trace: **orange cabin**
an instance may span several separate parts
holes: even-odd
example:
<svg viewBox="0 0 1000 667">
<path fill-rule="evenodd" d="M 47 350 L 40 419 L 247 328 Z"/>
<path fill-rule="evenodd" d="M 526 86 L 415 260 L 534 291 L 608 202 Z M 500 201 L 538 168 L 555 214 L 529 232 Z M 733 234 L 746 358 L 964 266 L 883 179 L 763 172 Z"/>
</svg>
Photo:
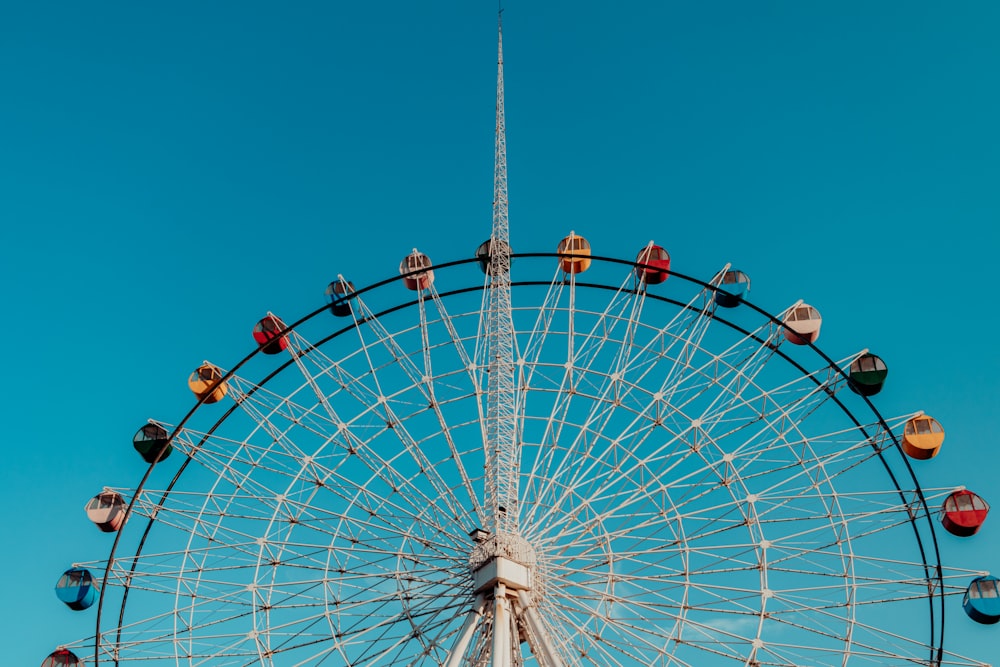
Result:
<svg viewBox="0 0 1000 667">
<path fill-rule="evenodd" d="M 205 403 L 214 403 L 222 399 L 228 393 L 228 385 L 222 381 L 223 373 L 220 369 L 212 364 L 205 362 L 190 375 L 188 382 L 189 387 L 194 394 Z"/>
<path fill-rule="evenodd" d="M 404 284 L 409 290 L 417 291 L 429 288 L 433 284 L 434 276 L 434 272 L 429 270 L 432 265 L 431 260 L 424 254 L 420 253 L 415 249 L 400 262 L 399 271 L 403 278 Z"/>
<path fill-rule="evenodd" d="M 822 320 L 819 311 L 815 308 L 807 304 L 800 304 L 789 311 L 782 322 L 785 326 L 784 335 L 789 342 L 798 345 L 803 345 L 815 342 L 819 336 Z"/>
<path fill-rule="evenodd" d="M 284 323 L 277 317 L 270 313 L 256 324 L 253 330 L 253 338 L 261 347 L 261 351 L 266 354 L 278 354 L 287 349 L 288 342 L 286 336 L 282 333 L 286 327 Z"/>
<path fill-rule="evenodd" d="M 670 260 L 669 253 L 662 247 L 651 243 L 637 253 L 635 272 L 639 281 L 649 284 L 659 284 L 665 281 L 669 276 Z"/>
<path fill-rule="evenodd" d="M 952 493 L 944 501 L 939 516 L 942 525 L 948 532 L 961 537 L 971 536 L 977 533 L 985 521 L 990 507 L 983 498 L 968 490 L 960 490 Z"/>
<path fill-rule="evenodd" d="M 908 420 L 905 425 L 902 443 L 902 447 L 905 453 L 912 458 L 920 460 L 929 459 L 937 455 L 944 440 L 945 432 L 939 423 L 931 417 L 926 415 L 919 415 Z"/>
<path fill-rule="evenodd" d="M 588 241 L 582 236 L 577 236 L 573 231 L 570 235 L 561 240 L 557 248 L 561 270 L 568 274 L 575 274 L 585 272 L 591 265 L 591 247 Z"/>
<path fill-rule="evenodd" d="M 124 498 L 118 493 L 107 489 L 91 499 L 85 506 L 85 510 L 89 519 L 103 532 L 114 532 L 120 529 L 124 521 L 126 513 L 126 504 Z"/>
</svg>

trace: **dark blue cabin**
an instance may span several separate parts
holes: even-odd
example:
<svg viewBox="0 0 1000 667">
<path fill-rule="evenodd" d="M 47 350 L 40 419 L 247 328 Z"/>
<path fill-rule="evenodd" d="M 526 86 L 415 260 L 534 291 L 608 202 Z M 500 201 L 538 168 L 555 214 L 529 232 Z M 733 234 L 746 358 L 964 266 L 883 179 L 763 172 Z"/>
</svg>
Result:
<svg viewBox="0 0 1000 667">
<path fill-rule="evenodd" d="M 475 253 L 481 269 L 484 274 L 489 274 L 492 260 L 493 239 L 488 239 L 478 246 Z M 512 252 L 509 245 L 502 241 L 496 243 L 496 247 L 501 249 L 506 248 L 508 258 Z"/>
<path fill-rule="evenodd" d="M 718 288 L 715 293 L 715 300 L 718 305 L 725 308 L 732 308 L 738 306 L 745 295 L 750 289 L 750 280 L 748 276 L 741 271 L 735 270 L 727 270 L 723 275 L 722 279 Z"/>
<path fill-rule="evenodd" d="M 345 280 L 339 275 L 338 279 L 330 283 L 326 290 L 326 294 L 327 298 L 330 303 L 330 310 L 333 315 L 339 317 L 349 317 L 352 313 L 350 301 L 354 297 L 355 287 L 351 282 Z"/>
</svg>

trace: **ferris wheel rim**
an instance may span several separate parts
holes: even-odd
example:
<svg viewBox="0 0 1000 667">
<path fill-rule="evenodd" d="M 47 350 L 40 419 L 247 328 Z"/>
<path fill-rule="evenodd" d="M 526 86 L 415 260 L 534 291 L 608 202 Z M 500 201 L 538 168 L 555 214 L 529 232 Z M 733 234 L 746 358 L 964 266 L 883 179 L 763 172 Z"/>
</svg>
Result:
<svg viewBox="0 0 1000 667">
<path fill-rule="evenodd" d="M 931 512 L 909 460 L 903 453 L 897 438 L 869 397 L 859 396 L 876 420 L 872 425 L 880 425 L 890 438 L 919 498 L 923 518 L 927 521 L 935 560 L 929 560 L 925 548 L 925 538 L 916 527 L 919 516 L 911 515 L 909 520 L 919 547 L 928 583 L 937 580 L 939 591 L 943 589 L 939 550 Z M 347 324 L 315 342 L 314 346 L 319 347 L 355 329 L 370 319 L 376 319 L 417 306 L 424 298 L 418 295 L 415 299 L 402 302 Z M 931 639 L 928 646 L 940 656 L 943 651 L 944 617 L 943 594 L 936 598 L 932 592 L 928 597 L 930 605 Z M 130 557 L 116 558 L 121 532 L 115 534 L 100 592 L 96 622 L 95 665 L 100 662 L 101 616 L 104 605 L 104 594 L 112 564 Z M 401 278 L 420 273 L 427 269 L 418 269 L 405 274 L 392 276 L 353 291 L 351 296 L 360 296 L 394 283 L 398 284 Z M 162 495 L 159 505 L 165 502 L 196 453 L 196 449 L 187 455 Z M 127 518 L 133 517 L 133 507 L 158 462 L 154 461 L 148 467 L 127 506 Z M 848 372 L 813 343 L 807 344 L 830 369 L 846 380 Z M 329 311 L 328 303 L 286 326 L 281 333 L 288 333 Z M 820 381 L 797 361 L 776 346 L 773 352 L 817 385 Z M 206 402 L 201 398 L 168 434 L 171 442 Z M 741 304 L 779 327 L 788 328 L 779 318 L 742 297 Z M 670 270 L 670 276 L 714 292 L 723 290 L 719 286 Z M 223 381 L 230 379 L 253 358 L 262 353 L 260 345 L 224 373 Z M 831 399 L 848 419 L 866 435 L 865 426 L 835 394 Z M 884 458 L 884 449 L 876 451 L 884 471 L 889 475 L 895 489 L 902 497 L 905 491 Z M 130 573 L 134 571 L 146 539 L 156 521 L 155 517 L 148 519 L 133 560 Z M 643 297 L 681 308 L 692 309 L 689 305 L 665 295 L 647 292 Z M 487 287 L 483 284 L 441 292 L 437 295 L 443 299 L 462 294 L 484 291 Z M 294 359 L 286 359 L 256 384 L 261 387 L 295 363 Z M 613 257 L 589 256 L 591 260 L 622 265 L 632 269 L 646 265 Z M 205 434 L 205 439 L 224 423 L 239 406 L 234 405 L 228 407 Z M 556 259 L 567 253 L 511 253 L 511 258 L 533 258 Z M 435 271 L 477 263 L 478 258 L 473 257 L 435 265 Z M 575 287 L 613 291 L 617 288 L 609 284 L 575 280 Z M 739 333 L 751 333 L 717 311 L 712 318 Z M 511 281 L 511 287 L 548 286 L 548 281 Z M 124 614 L 129 587 L 125 587 L 120 614 Z M 940 621 L 935 623 L 935 599 L 939 601 Z M 637 285 L 632 292 L 638 293 L 640 289 Z M 122 622 L 120 617 L 118 627 L 120 633 Z"/>
</svg>

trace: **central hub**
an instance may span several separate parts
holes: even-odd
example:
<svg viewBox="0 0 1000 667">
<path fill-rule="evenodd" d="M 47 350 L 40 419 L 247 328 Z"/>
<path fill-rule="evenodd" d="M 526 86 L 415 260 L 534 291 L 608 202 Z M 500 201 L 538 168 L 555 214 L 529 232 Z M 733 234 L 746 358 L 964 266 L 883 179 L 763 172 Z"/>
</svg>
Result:
<svg viewBox="0 0 1000 667">
<path fill-rule="evenodd" d="M 510 589 L 528 591 L 532 590 L 532 574 L 536 561 L 534 549 L 521 536 L 505 534 L 492 535 L 478 529 L 471 534 L 475 543 L 470 556 L 470 569 L 473 575 L 474 588 L 476 593 L 494 589 L 500 582 Z"/>
</svg>

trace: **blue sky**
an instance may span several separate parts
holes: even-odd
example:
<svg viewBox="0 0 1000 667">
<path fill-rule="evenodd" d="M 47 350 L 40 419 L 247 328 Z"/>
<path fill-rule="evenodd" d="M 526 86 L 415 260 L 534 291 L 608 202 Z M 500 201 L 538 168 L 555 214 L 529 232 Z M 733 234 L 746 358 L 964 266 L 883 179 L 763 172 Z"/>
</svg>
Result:
<svg viewBox="0 0 1000 667">
<path fill-rule="evenodd" d="M 88 524 L 80 508 L 103 485 L 130 486 L 144 471 L 128 440 L 147 417 L 176 420 L 191 406 L 184 379 L 203 358 L 232 363 L 251 349 L 250 328 L 267 310 L 298 316 L 321 305 L 325 285 L 340 272 L 363 284 L 391 276 L 400 257 L 417 245 L 437 262 L 466 257 L 489 232 L 492 196 L 495 5 L 455 1 L 430 3 L 177 3 L 157 7 L 124 3 L 0 3 L 0 270 L 10 326 L 3 398 L 7 495 L 20 501 L 8 521 L 9 577 L 3 617 L 12 663 L 39 661 L 60 642 L 88 634 L 91 619 L 64 609 L 51 592 L 56 578 L 72 561 L 97 559 L 109 543 Z M 887 417 L 924 409 L 942 422 L 948 434 L 941 456 L 916 468 L 927 488 L 967 485 L 990 499 L 997 472 L 1000 358 L 991 341 L 999 320 L 989 299 L 1000 242 L 1000 90 L 997 86 L 999 5 L 991 2 L 794 2 L 628 3 L 509 3 L 504 13 L 511 240 L 517 251 L 550 251 L 571 228 L 589 237 L 598 254 L 629 257 L 651 238 L 669 249 L 676 271 L 707 278 L 729 261 L 752 275 L 754 303 L 776 312 L 803 297 L 826 318 L 820 346 L 836 359 L 867 346 L 887 360 L 891 377 L 877 404 Z M 952 567 L 999 571 L 1000 533 L 995 516 L 972 541 L 942 537 L 943 560 Z M 996 633 L 967 621 L 956 598 L 949 607 L 947 648 L 970 657 L 996 661 Z"/>
</svg>

